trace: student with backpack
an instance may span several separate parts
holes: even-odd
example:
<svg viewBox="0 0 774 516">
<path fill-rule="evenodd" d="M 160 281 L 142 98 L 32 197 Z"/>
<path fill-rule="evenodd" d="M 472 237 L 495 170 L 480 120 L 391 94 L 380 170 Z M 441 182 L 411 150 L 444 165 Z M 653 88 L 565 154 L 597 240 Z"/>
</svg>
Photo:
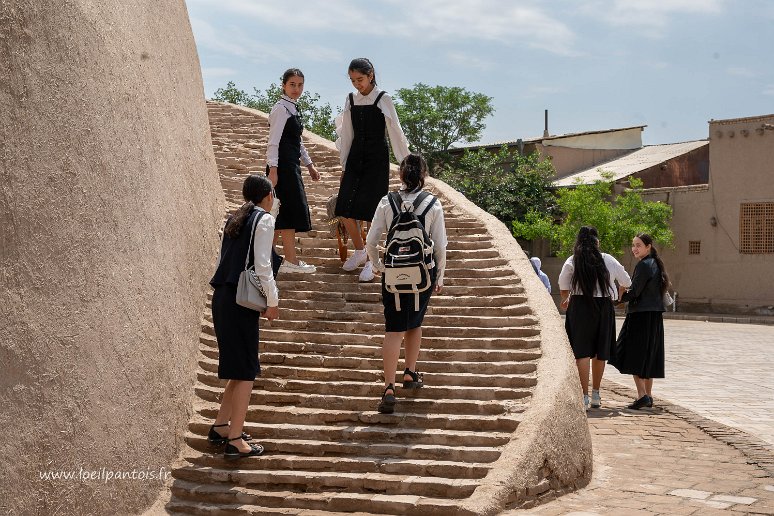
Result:
<svg viewBox="0 0 774 516">
<path fill-rule="evenodd" d="M 379 413 L 393 413 L 395 403 L 395 379 L 402 341 L 405 343 L 405 367 L 402 380 L 403 388 L 418 388 L 424 385 L 421 373 L 416 371 L 422 336 L 422 323 L 432 292 L 440 293 L 443 286 L 447 239 L 442 206 L 436 197 L 423 190 L 427 169 L 426 161 L 418 154 L 411 153 L 400 164 L 401 190 L 384 195 L 377 206 L 366 240 L 366 250 L 371 261 L 382 274 L 382 296 L 385 320 L 385 334 L 382 348 L 385 389 L 378 407 Z M 385 231 L 387 236 L 383 261 L 379 259 L 378 245 Z"/>
</svg>

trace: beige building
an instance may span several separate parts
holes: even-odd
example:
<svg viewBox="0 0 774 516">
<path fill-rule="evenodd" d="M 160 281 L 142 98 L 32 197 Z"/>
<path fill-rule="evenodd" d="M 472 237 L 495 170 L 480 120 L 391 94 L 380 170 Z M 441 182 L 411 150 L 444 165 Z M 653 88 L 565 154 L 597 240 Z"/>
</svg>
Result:
<svg viewBox="0 0 774 516">
<path fill-rule="evenodd" d="M 774 315 L 774 115 L 709 121 L 709 148 L 710 176 L 708 185 L 651 189 L 646 191 L 645 200 L 658 200 L 669 203 L 673 208 L 674 249 L 663 249 L 663 256 L 678 296 L 678 310 L 740 313 Z"/>
</svg>

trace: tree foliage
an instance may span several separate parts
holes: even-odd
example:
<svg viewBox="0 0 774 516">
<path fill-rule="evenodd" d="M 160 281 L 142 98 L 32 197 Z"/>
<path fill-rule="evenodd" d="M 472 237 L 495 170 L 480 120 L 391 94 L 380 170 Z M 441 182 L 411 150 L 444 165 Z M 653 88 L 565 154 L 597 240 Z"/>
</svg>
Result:
<svg viewBox="0 0 774 516">
<path fill-rule="evenodd" d="M 446 152 L 455 142 L 468 143 L 478 141 L 485 126 L 483 120 L 494 112 L 492 98 L 483 94 L 471 92 L 461 87 L 429 86 L 419 82 L 411 88 L 399 88 L 395 94 L 395 103 L 401 125 L 412 148 L 424 155 L 429 162 L 443 161 L 446 156 Z"/>
<path fill-rule="evenodd" d="M 482 149 L 474 151 L 466 151 L 460 159 L 445 164 L 438 176 L 480 207 L 508 224 L 515 220 L 522 220 L 531 209 L 544 213 L 553 213 L 556 206 L 555 199 L 549 188 L 555 172 L 550 160 L 540 160 L 538 152 L 524 157 L 509 150 L 508 146 L 504 146 L 495 154 Z"/>
<path fill-rule="evenodd" d="M 558 207 L 563 216 L 560 224 L 554 224 L 554 216 L 538 210 L 532 210 L 525 216 L 523 221 L 516 221 L 512 224 L 514 236 L 531 240 L 538 238 L 549 238 L 562 256 L 570 256 L 579 228 L 584 225 L 591 225 L 597 228 L 599 233 L 601 250 L 612 255 L 620 256 L 624 248 L 629 245 L 634 235 L 641 232 L 649 233 L 660 245 L 671 246 L 673 241 L 673 233 L 670 226 L 672 208 L 667 203 L 644 201 L 642 197 L 642 180 L 635 178 L 630 178 L 630 187 L 619 195 L 612 201 L 612 182 L 610 176 L 587 185 L 580 184 L 572 188 L 563 188 L 558 191 Z"/>
<path fill-rule="evenodd" d="M 305 128 L 318 135 L 331 140 L 336 140 L 335 129 L 331 106 L 327 103 L 321 104 L 319 94 L 305 91 L 297 101 L 297 107 L 302 116 Z M 273 83 L 263 92 L 255 87 L 252 95 L 236 87 L 234 82 L 228 82 L 225 88 L 219 88 L 213 96 L 213 100 L 232 103 L 269 113 L 282 94 L 282 88 L 277 84 Z"/>
</svg>

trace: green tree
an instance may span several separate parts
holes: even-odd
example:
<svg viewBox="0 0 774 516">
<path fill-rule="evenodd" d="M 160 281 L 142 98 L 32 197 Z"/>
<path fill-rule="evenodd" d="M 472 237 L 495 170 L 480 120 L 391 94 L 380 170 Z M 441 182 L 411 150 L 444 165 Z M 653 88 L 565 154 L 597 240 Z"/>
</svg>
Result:
<svg viewBox="0 0 774 516">
<path fill-rule="evenodd" d="M 414 150 L 422 153 L 429 162 L 434 164 L 448 159 L 446 152 L 454 143 L 468 143 L 478 141 L 485 126 L 483 120 L 494 112 L 492 98 L 483 94 L 471 92 L 461 87 L 429 86 L 419 82 L 411 88 L 399 88 L 395 94 L 395 103 L 402 127 L 410 144 Z"/>
<path fill-rule="evenodd" d="M 549 189 L 555 172 L 550 160 L 541 160 L 537 152 L 524 157 L 504 146 L 495 154 L 482 149 L 474 151 L 466 151 L 460 159 L 445 164 L 440 170 L 439 177 L 486 211 L 508 224 L 515 220 L 523 220 L 531 208 L 542 213 L 553 213 L 556 206 L 555 198 Z"/>
<path fill-rule="evenodd" d="M 572 252 L 573 245 L 579 228 L 584 225 L 592 225 L 598 229 L 600 236 L 600 247 L 603 252 L 619 256 L 635 234 L 645 232 L 651 234 L 656 241 L 665 246 L 672 246 L 673 234 L 670 225 L 673 210 L 667 203 L 644 201 L 642 197 L 642 181 L 637 178 L 629 179 L 630 187 L 612 200 L 612 183 L 610 175 L 605 175 L 605 179 L 586 185 L 580 184 L 571 188 L 563 188 L 558 191 L 558 207 L 563 216 L 560 224 L 555 224 L 553 215 L 531 209 L 522 221 L 516 221 L 512 224 L 514 236 L 531 240 L 538 238 L 548 238 L 557 249 L 560 255 L 569 256 Z"/>
<path fill-rule="evenodd" d="M 305 91 L 297 101 L 298 110 L 302 115 L 305 128 L 318 135 L 331 140 L 336 140 L 335 129 L 331 106 L 327 103 L 320 103 L 320 94 Z M 282 88 L 274 82 L 263 92 L 255 87 L 252 96 L 236 87 L 234 82 L 228 82 L 225 88 L 219 88 L 213 96 L 213 100 L 232 103 L 269 113 L 282 94 Z"/>
</svg>

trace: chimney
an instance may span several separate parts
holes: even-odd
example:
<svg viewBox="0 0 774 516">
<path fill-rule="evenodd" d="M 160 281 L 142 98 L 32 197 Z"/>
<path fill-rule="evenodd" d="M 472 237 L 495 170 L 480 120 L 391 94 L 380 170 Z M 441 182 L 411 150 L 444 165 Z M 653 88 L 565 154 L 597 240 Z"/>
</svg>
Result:
<svg viewBox="0 0 774 516">
<path fill-rule="evenodd" d="M 548 122 L 548 110 L 546 109 L 544 113 L 545 113 L 545 125 L 543 135 L 543 137 L 549 137 Z"/>
</svg>

